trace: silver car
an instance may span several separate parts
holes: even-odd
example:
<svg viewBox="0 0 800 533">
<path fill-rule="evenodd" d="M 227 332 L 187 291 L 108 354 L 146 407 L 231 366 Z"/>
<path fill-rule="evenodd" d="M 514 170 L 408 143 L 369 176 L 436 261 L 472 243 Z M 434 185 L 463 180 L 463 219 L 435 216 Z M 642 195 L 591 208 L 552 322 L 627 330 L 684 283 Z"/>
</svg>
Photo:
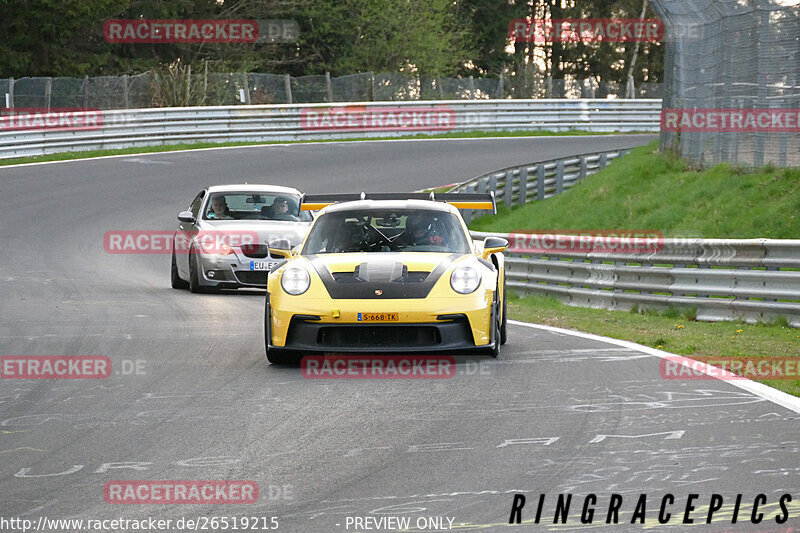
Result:
<svg viewBox="0 0 800 533">
<path fill-rule="evenodd" d="M 179 225 L 173 239 L 171 274 L 172 288 L 189 289 L 193 292 L 205 292 L 221 289 L 234 289 L 242 287 L 266 287 L 267 272 L 284 258 L 269 256 L 268 243 L 275 240 L 287 240 L 282 245 L 292 247 L 301 243 L 313 219 L 311 212 L 299 210 L 301 194 L 297 189 L 278 186 L 245 184 L 213 186 L 199 192 L 187 210 L 178 214 Z"/>
</svg>

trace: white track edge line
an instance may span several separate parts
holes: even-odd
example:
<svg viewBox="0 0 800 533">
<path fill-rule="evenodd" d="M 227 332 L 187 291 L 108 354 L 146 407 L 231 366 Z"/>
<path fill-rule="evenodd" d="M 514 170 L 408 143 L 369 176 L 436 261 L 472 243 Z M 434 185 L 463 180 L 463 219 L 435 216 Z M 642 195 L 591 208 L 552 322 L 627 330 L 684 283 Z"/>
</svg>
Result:
<svg viewBox="0 0 800 533">
<path fill-rule="evenodd" d="M 707 369 L 694 368 L 694 372 L 699 371 L 715 379 L 725 382 L 792 411 L 800 414 L 800 398 L 796 397 L 763 384 L 747 379 L 721 380 L 718 375 L 714 375 L 715 372 L 725 372 L 722 370 L 707 364 Z M 685 366 L 689 366 L 693 359 L 652 348 L 632 342 L 579 331 L 513 320 L 508 320 L 509 324 L 555 332 L 608 343 L 637 350 L 663 359 L 676 360 Z"/>
</svg>

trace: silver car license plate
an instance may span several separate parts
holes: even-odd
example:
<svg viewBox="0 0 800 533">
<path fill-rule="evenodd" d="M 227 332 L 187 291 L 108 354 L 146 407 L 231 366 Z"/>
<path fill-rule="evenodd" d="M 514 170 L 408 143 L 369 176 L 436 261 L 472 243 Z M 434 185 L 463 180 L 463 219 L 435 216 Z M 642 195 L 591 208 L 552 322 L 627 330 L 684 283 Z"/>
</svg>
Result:
<svg viewBox="0 0 800 533">
<path fill-rule="evenodd" d="M 278 262 L 270 261 L 250 261 L 250 271 L 263 271 L 271 269 Z"/>
</svg>

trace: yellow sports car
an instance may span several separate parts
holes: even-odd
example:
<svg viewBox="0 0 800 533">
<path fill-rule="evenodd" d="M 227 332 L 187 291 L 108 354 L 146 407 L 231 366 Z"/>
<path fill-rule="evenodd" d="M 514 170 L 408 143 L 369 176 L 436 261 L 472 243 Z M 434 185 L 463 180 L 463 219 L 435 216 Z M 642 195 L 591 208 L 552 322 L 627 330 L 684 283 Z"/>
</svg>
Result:
<svg viewBox="0 0 800 533">
<path fill-rule="evenodd" d="M 303 195 L 301 210 L 321 210 L 302 244 L 290 250 L 289 242 L 282 239 L 269 242 L 270 254 L 286 258 L 269 271 L 265 309 L 265 339 L 267 360 L 277 364 L 296 364 L 304 355 L 326 353 L 411 353 L 484 351 L 496 357 L 506 338 L 506 308 L 503 252 L 509 243 L 503 239 L 491 237 L 474 244 L 458 208 L 496 210 L 493 194 L 362 193 L 358 194 Z"/>
</svg>

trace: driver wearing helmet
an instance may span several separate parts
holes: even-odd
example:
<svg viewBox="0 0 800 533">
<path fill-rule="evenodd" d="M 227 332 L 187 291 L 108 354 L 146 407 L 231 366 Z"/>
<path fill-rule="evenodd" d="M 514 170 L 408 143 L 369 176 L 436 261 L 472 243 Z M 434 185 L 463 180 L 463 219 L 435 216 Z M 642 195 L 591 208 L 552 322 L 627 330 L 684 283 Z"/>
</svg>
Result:
<svg viewBox="0 0 800 533">
<path fill-rule="evenodd" d="M 401 235 L 397 242 L 401 247 L 422 246 L 444 246 L 444 239 L 435 233 L 435 215 L 432 213 L 418 212 L 412 214 L 407 217 L 405 230 Z"/>
</svg>

